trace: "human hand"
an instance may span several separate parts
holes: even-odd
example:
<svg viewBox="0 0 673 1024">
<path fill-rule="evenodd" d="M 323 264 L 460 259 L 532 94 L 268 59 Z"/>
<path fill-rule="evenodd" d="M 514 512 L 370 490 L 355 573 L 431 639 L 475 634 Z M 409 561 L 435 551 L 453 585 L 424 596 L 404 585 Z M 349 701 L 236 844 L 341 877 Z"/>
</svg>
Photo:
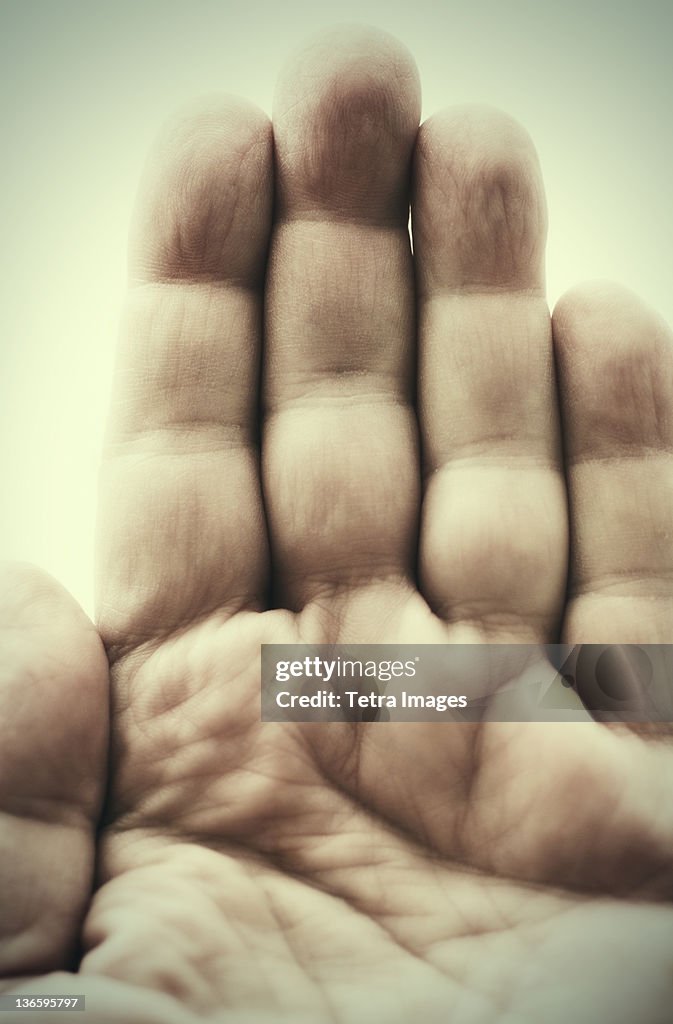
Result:
<svg viewBox="0 0 673 1024">
<path fill-rule="evenodd" d="M 1 968 L 12 993 L 83 992 L 91 1021 L 375 1021 L 538 1022 L 667 1022 L 672 1004 L 673 756 L 665 741 L 589 722 L 581 724 L 260 723 L 259 654 L 261 643 L 667 642 L 673 619 L 673 392 L 671 339 L 665 327 L 630 294 L 607 286 L 574 290 L 560 302 L 550 323 L 543 286 L 544 202 L 536 157 L 524 132 L 502 114 L 475 109 L 445 112 L 417 129 L 420 106 L 416 71 L 405 49 L 383 34 L 351 30 L 303 50 L 281 79 L 274 108 L 275 164 L 270 123 L 240 100 L 214 101 L 167 130 L 149 165 L 133 233 L 130 289 L 103 477 L 99 579 L 100 630 L 111 661 L 110 781 L 104 773 L 107 671 L 97 638 L 65 596 L 40 577 L 18 575 L 27 596 L 6 613 L 16 623 L 4 691 L 13 740 L 2 737 L 3 806 L 9 813 L 3 878 L 9 892 Z M 88 906 L 96 821 L 107 784 L 97 851 L 97 891 Z M 406 231 L 411 195 L 414 255 Z"/>
</svg>

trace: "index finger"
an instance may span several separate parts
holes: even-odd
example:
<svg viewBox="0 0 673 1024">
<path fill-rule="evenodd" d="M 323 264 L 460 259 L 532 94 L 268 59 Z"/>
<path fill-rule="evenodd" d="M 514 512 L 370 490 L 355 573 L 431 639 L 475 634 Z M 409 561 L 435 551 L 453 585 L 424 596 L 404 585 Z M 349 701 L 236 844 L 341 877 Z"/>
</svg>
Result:
<svg viewBox="0 0 673 1024">
<path fill-rule="evenodd" d="M 257 426 L 257 403 L 265 263 L 271 220 L 273 189 L 271 128 L 266 115 L 251 105 L 232 97 L 207 103 L 169 125 L 153 151 L 140 194 L 131 245 L 131 279 L 122 332 L 102 478 L 99 530 L 98 610 L 101 633 L 113 657 L 123 649 L 160 637 L 215 609 L 234 611 L 263 604 L 268 570 L 266 529 L 260 489 Z"/>
</svg>

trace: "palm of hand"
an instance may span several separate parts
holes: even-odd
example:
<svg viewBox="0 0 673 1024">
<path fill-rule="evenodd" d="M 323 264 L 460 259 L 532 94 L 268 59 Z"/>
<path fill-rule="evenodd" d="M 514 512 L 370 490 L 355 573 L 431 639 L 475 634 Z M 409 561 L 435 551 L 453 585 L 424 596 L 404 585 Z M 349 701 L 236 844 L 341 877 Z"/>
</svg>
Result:
<svg viewBox="0 0 673 1024">
<path fill-rule="evenodd" d="M 257 112 L 231 101 L 190 121 L 159 152 L 138 221 L 132 293 L 104 486 L 101 629 L 113 662 L 111 777 L 98 849 L 99 888 L 85 917 L 81 977 L 53 974 L 29 984 L 30 991 L 86 990 L 97 1021 L 274 1020 L 405 1021 L 420 1011 L 436 1021 L 667 1019 L 671 981 L 666 959 L 673 914 L 652 902 L 671 893 L 670 752 L 630 732 L 585 725 L 276 724 L 259 722 L 259 647 L 267 642 L 438 642 L 480 638 L 513 641 L 626 642 L 665 642 L 671 619 L 669 526 L 671 386 L 658 367 L 671 351 L 662 327 L 628 295 L 576 293 L 556 313 L 555 340 L 566 462 L 562 470 L 551 338 L 540 287 L 544 213 L 535 161 L 518 128 L 489 113 L 457 113 L 430 120 L 421 131 L 413 164 L 414 264 L 406 236 L 407 178 L 419 107 L 414 72 L 401 48 L 385 39 L 353 36 L 331 52 L 308 51 L 280 86 L 276 116 L 276 208 L 268 262 L 272 183 L 269 129 Z M 55 712 L 52 687 L 40 711 L 66 723 L 53 738 L 53 788 L 78 797 L 46 826 L 86 869 L 100 788 L 102 673 L 99 650 L 61 595 L 55 597 L 90 689 L 82 701 L 70 663 L 50 675 L 72 679 Z M 14 976 L 66 966 L 86 898 L 82 878 L 56 872 L 41 890 L 56 927 L 27 930 L 18 916 L 4 971 Z M 264 330 L 262 464 L 255 456 L 262 317 Z M 567 603 L 567 485 L 573 540 Z M 590 347 L 598 332 L 611 344 Z"/>
</svg>

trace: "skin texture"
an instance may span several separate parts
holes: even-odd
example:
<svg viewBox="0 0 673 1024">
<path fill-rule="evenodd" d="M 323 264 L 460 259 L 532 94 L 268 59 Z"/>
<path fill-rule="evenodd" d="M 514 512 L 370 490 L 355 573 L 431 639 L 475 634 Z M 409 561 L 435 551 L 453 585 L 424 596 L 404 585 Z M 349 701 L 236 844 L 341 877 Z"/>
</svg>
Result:
<svg viewBox="0 0 673 1024">
<path fill-rule="evenodd" d="M 1 884 L 0 965 L 5 993 L 85 992 L 91 1024 L 223 1022 L 533 1024 L 670 1023 L 673 1001 L 673 755 L 666 731 L 579 723 L 260 723 L 258 649 L 266 642 L 468 642 L 665 643 L 673 636 L 673 344 L 667 327 L 629 291 L 605 283 L 573 289 L 549 316 L 544 296 L 545 203 L 536 154 L 523 128 L 493 109 L 449 109 L 419 126 L 420 96 L 416 67 L 403 45 L 377 30 L 349 29 L 313 40 L 280 75 L 271 125 L 262 112 L 234 97 L 207 100 L 168 124 L 150 156 L 132 232 L 130 278 L 101 487 L 98 635 L 63 590 L 36 570 L 12 566 L 3 577 L 0 744 Z"/>
</svg>

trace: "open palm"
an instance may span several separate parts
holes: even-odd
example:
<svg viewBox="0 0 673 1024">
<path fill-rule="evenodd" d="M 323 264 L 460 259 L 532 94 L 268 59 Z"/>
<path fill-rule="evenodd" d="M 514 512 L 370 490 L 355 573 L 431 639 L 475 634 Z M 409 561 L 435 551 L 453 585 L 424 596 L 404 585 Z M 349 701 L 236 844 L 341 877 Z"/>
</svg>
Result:
<svg viewBox="0 0 673 1024">
<path fill-rule="evenodd" d="M 111 665 L 110 765 L 105 771 L 108 670 L 97 636 L 64 594 L 40 575 L 16 568 L 7 575 L 7 738 L 0 753 L 7 840 L 0 880 L 7 890 L 0 963 L 12 995 L 85 992 L 89 1020 L 187 1024 L 192 1021 L 393 1022 L 667 1022 L 673 1008 L 673 753 L 662 736 L 585 723 L 261 723 L 259 664 L 261 643 L 667 642 L 673 621 L 673 349 L 667 329 L 628 292 L 607 286 L 576 289 L 549 316 L 544 296 L 545 205 L 536 157 L 526 134 L 505 116 L 483 108 L 450 110 L 418 126 L 420 104 L 416 69 L 403 46 L 379 32 L 351 30 L 322 37 L 299 54 L 278 84 L 273 122 L 239 99 L 210 100 L 169 126 L 155 149 L 141 193 L 132 242 L 130 286 L 103 477 L 98 623 Z"/>
</svg>

